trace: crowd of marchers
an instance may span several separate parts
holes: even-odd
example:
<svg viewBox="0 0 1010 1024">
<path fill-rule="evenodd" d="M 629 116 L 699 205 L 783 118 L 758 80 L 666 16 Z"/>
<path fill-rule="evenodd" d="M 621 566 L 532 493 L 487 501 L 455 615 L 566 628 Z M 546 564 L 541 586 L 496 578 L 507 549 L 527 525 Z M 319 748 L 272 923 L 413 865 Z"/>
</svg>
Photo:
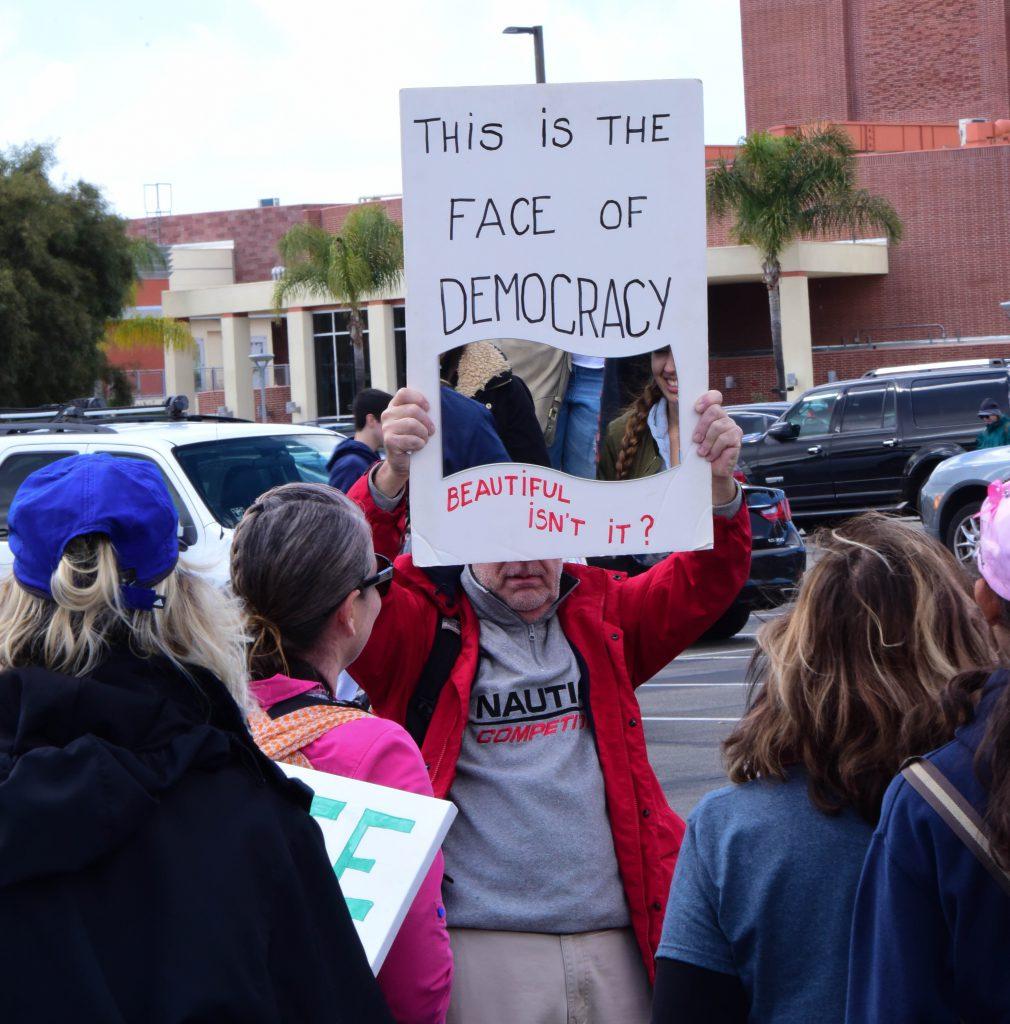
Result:
<svg viewBox="0 0 1010 1024">
<path fill-rule="evenodd" d="M 971 582 L 949 552 L 907 522 L 870 513 L 821 534 L 820 555 L 788 609 L 759 629 L 748 708 L 723 745 L 729 785 L 703 798 L 686 823 L 668 805 L 650 764 L 635 690 L 704 634 L 733 601 L 749 575 L 749 512 L 734 474 L 742 437 L 714 392 L 690 397 L 697 425 L 681 438 L 679 381 L 669 348 L 653 353 L 644 384 L 607 416 L 607 367 L 597 357 L 565 357 L 547 374 L 521 345 L 475 344 L 444 356 L 440 394 L 359 392 L 354 435 L 335 449 L 330 482 L 275 486 L 246 508 L 231 545 L 231 587 L 219 589 L 179 558 L 178 514 L 160 473 L 152 463 L 91 453 L 59 459 L 27 477 L 8 514 L 14 573 L 0 582 L 0 978 L 4 1020 L 148 1024 L 231 1021 L 600 1024 L 1010 1021 L 1010 574 L 1010 485 L 993 484 L 981 515 L 978 578 Z M 712 466 L 712 549 L 666 555 L 629 573 L 553 558 L 422 569 L 411 560 L 408 508 L 412 454 L 438 442 L 445 471 L 514 460 L 604 479 L 633 479 L 676 466 L 688 445 Z M 277 761 L 453 801 L 459 813 L 411 905 L 377 977 L 372 976 L 302 784 L 284 775 Z M 441 402 L 441 436 L 436 435 L 431 402 Z"/>
</svg>

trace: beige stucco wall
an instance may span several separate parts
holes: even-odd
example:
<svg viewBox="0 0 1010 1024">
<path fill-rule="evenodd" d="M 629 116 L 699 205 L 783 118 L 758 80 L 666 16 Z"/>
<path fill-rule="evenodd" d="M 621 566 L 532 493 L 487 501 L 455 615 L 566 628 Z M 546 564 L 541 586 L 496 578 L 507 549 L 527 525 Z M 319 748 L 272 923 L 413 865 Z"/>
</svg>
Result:
<svg viewBox="0 0 1010 1024">
<path fill-rule="evenodd" d="M 234 249 L 232 243 L 177 245 L 171 247 L 171 268 L 169 287 L 171 291 L 187 291 L 212 287 L 229 286 L 234 285 Z"/>
</svg>

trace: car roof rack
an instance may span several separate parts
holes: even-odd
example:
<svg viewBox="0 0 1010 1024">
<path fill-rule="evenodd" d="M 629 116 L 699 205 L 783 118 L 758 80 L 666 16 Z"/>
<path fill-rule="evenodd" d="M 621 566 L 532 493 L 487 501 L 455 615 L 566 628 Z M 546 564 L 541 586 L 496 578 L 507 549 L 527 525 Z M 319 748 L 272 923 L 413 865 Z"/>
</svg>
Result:
<svg viewBox="0 0 1010 1024">
<path fill-rule="evenodd" d="M 0 422 L 0 436 L 70 434 L 115 433 L 112 428 L 104 425 L 74 422 L 58 422 L 33 420 L 14 423 L 9 423 Z"/>
<path fill-rule="evenodd" d="M 72 424 L 78 425 L 77 431 L 110 432 L 110 427 L 98 428 L 102 424 L 141 422 L 211 422 L 244 423 L 252 421 L 236 417 L 206 414 L 189 414 L 187 396 L 171 396 L 161 405 L 108 408 L 101 398 L 81 398 L 64 404 L 27 408 L 0 408 L 0 433 L 20 433 L 63 425 L 68 427 Z M 58 432 L 48 428 L 45 432 Z M 4 430 L 9 425 L 12 429 Z"/>
<path fill-rule="evenodd" d="M 1002 357 L 959 360 L 946 362 L 926 363 L 901 366 L 895 366 L 878 368 L 867 371 L 863 376 L 869 378 L 906 373 L 913 373 L 994 368 L 1007 367 L 1010 361 Z"/>
</svg>

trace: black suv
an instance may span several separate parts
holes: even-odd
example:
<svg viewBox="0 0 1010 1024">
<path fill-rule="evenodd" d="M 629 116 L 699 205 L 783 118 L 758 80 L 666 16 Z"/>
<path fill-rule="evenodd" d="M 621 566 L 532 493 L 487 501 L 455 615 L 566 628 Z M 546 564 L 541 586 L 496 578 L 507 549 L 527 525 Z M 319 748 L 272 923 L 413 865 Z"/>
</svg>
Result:
<svg viewBox="0 0 1010 1024">
<path fill-rule="evenodd" d="M 850 514 L 871 509 L 916 513 L 921 488 L 938 462 L 973 448 L 981 427 L 977 412 L 983 400 L 991 397 L 1006 411 L 1010 397 L 1009 360 L 993 359 L 981 365 L 943 365 L 872 372 L 863 378 L 824 385 L 808 390 L 763 436 L 744 442 L 740 463 L 748 482 L 784 488 L 796 519 Z"/>
</svg>

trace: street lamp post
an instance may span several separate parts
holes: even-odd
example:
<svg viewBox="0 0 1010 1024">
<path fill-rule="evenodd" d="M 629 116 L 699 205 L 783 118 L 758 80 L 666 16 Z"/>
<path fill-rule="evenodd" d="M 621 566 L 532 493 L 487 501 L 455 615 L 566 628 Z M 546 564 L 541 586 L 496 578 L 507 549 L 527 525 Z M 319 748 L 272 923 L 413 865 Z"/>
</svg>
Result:
<svg viewBox="0 0 1010 1024">
<path fill-rule="evenodd" d="M 536 83 L 545 83 L 544 51 L 543 42 L 543 30 L 541 25 L 533 26 L 510 26 L 503 29 L 503 34 L 532 34 L 534 43 L 536 76 Z"/>
<path fill-rule="evenodd" d="M 251 353 L 249 357 L 255 369 L 259 371 L 261 384 L 260 397 L 260 418 L 263 423 L 267 423 L 266 400 L 266 381 L 267 367 L 274 357 L 272 353 Z"/>
</svg>

